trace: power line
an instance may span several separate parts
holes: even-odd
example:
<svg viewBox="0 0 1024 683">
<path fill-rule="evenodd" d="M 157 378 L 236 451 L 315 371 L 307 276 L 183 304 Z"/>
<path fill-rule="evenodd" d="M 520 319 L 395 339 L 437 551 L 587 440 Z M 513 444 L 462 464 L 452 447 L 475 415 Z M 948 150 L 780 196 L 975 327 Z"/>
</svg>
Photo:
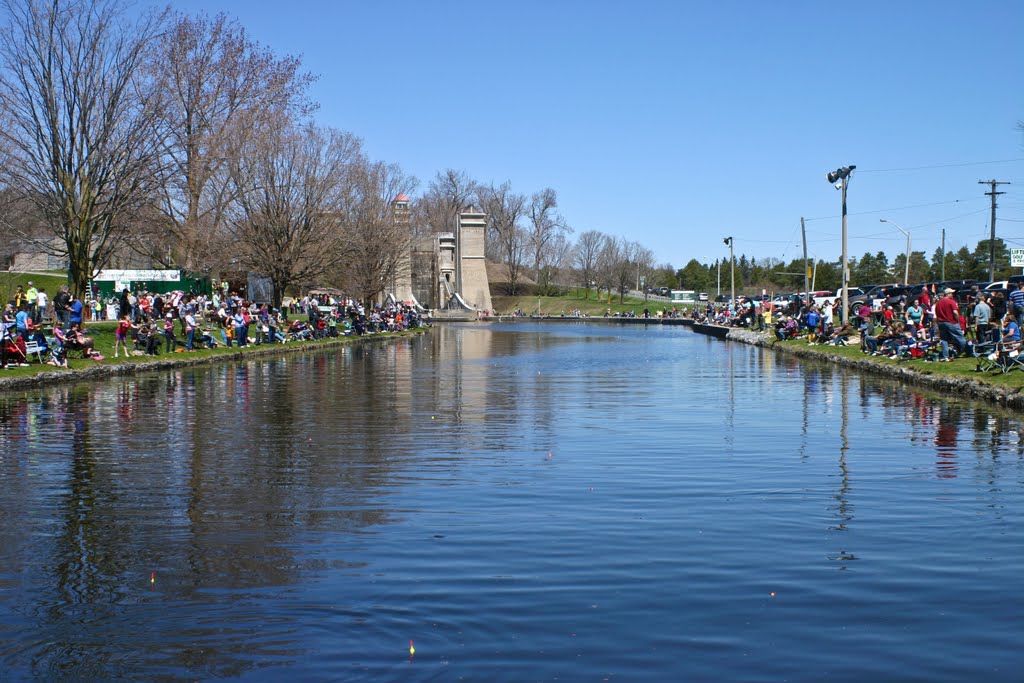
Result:
<svg viewBox="0 0 1024 683">
<path fill-rule="evenodd" d="M 948 204 L 954 204 L 962 202 L 979 201 L 979 197 L 968 198 L 942 201 L 892 208 L 888 208 L 851 213 L 847 214 L 851 216 L 860 215 L 867 215 L 885 212 L 890 212 Z M 805 219 L 808 221 L 827 220 L 841 217 L 835 214 L 831 216 L 817 217 Z"/>
<path fill-rule="evenodd" d="M 994 164 L 1009 163 L 1024 161 L 1024 158 L 1015 158 L 1009 159 L 984 161 L 949 163 L 913 167 L 878 169 L 858 169 L 857 173 L 876 173 L 893 172 L 914 171 L 943 168 L 974 166 Z"/>
</svg>

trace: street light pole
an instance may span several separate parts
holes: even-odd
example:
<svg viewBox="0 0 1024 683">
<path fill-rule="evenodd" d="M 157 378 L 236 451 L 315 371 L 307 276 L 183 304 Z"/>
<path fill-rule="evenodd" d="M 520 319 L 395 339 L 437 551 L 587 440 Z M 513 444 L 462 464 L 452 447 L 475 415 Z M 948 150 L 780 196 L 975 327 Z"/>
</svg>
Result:
<svg viewBox="0 0 1024 683">
<path fill-rule="evenodd" d="M 728 244 L 730 251 L 730 278 L 731 282 L 730 291 L 730 301 L 731 305 L 734 305 L 736 300 L 735 291 L 735 271 L 734 248 L 734 240 L 731 236 L 723 239 L 724 243 Z"/>
<path fill-rule="evenodd" d="M 848 180 L 856 166 L 851 165 L 847 167 L 842 167 L 833 172 L 827 173 L 826 178 L 830 184 L 834 184 L 842 192 L 842 261 L 841 265 L 842 301 L 841 321 L 843 325 L 847 324 L 849 313 L 849 296 L 848 292 L 849 284 L 848 252 L 847 245 L 847 192 Z M 841 185 L 836 183 L 841 180 Z"/>
<path fill-rule="evenodd" d="M 907 240 L 905 263 L 905 276 L 903 282 L 904 285 L 909 284 L 909 261 L 911 253 L 911 237 L 910 233 L 894 222 L 883 218 L 879 222 L 889 223 L 906 236 Z"/>
</svg>

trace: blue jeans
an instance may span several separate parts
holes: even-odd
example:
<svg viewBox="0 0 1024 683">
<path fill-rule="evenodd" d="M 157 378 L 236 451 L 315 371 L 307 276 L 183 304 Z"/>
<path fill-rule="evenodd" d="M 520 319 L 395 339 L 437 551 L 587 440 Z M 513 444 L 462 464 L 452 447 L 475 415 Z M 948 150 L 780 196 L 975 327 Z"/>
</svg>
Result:
<svg viewBox="0 0 1024 683">
<path fill-rule="evenodd" d="M 246 326 L 243 325 L 235 327 L 235 338 L 240 348 L 247 345 L 246 332 Z"/>
<path fill-rule="evenodd" d="M 190 328 L 187 332 L 186 341 L 186 348 L 191 351 L 194 350 L 194 340 L 195 330 Z"/>
<path fill-rule="evenodd" d="M 967 342 L 963 335 L 959 325 L 955 323 L 945 322 L 938 322 L 940 337 L 943 341 L 953 345 L 958 353 L 963 352 L 967 346 Z"/>
</svg>

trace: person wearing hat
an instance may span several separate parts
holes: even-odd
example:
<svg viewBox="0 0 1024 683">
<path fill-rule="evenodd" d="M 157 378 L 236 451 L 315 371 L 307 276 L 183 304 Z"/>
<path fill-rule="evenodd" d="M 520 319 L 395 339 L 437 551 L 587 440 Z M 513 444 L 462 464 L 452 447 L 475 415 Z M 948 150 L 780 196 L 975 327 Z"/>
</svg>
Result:
<svg viewBox="0 0 1024 683">
<path fill-rule="evenodd" d="M 84 308 L 82 300 L 74 295 L 70 295 L 69 300 L 69 306 L 68 310 L 69 314 L 69 325 L 77 324 L 81 327 L 83 320 L 83 314 Z"/>
<path fill-rule="evenodd" d="M 28 288 L 25 294 L 26 308 L 30 317 L 34 320 L 39 320 L 39 316 L 36 309 L 36 303 L 38 295 L 38 291 L 34 285 L 33 281 L 28 281 Z"/>
<path fill-rule="evenodd" d="M 961 330 L 959 309 L 954 297 L 955 290 L 951 288 L 945 288 L 943 297 L 935 304 L 935 314 L 939 329 L 941 340 L 954 347 L 956 353 L 964 353 L 967 348 L 967 342 Z"/>
<path fill-rule="evenodd" d="M 195 350 L 194 347 L 195 331 L 197 323 L 193 312 L 195 308 L 191 305 L 186 308 L 186 314 L 184 320 L 186 341 L 185 344 L 187 350 L 191 352 Z"/>
<path fill-rule="evenodd" d="M 163 328 L 163 332 L 166 343 L 166 354 L 175 351 L 178 343 L 174 331 L 174 325 L 173 314 L 169 312 L 165 314 Z"/>
</svg>

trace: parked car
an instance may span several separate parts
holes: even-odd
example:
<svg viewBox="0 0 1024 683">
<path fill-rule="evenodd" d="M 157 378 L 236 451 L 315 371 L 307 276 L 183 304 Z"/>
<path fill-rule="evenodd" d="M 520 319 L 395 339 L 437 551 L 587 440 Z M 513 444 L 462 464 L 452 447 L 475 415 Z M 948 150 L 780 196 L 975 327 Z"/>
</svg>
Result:
<svg viewBox="0 0 1024 683">
<path fill-rule="evenodd" d="M 815 292 L 813 300 L 816 305 L 821 306 L 826 303 L 830 303 L 842 298 L 842 287 L 833 293 L 829 291 Z M 848 287 L 848 299 L 852 299 L 852 297 L 862 295 L 865 291 L 858 287 Z"/>
<path fill-rule="evenodd" d="M 701 302 L 707 302 L 709 297 L 708 298 L 708 294 L 705 292 L 700 292 L 698 295 L 698 300 Z"/>
<path fill-rule="evenodd" d="M 883 306 L 903 307 L 909 300 L 909 295 L 913 288 L 909 286 L 897 286 L 885 289 L 885 297 L 880 304 Z"/>
<path fill-rule="evenodd" d="M 803 297 L 799 294 L 795 293 L 793 294 L 776 296 L 772 303 L 775 310 L 783 312 L 790 311 L 794 309 L 799 310 L 803 305 Z"/>
<path fill-rule="evenodd" d="M 888 288 L 899 286 L 899 283 L 884 284 L 874 285 L 866 289 L 863 294 L 848 298 L 851 317 L 856 316 L 859 308 L 865 301 L 874 308 L 875 301 L 881 297 Z"/>
</svg>

